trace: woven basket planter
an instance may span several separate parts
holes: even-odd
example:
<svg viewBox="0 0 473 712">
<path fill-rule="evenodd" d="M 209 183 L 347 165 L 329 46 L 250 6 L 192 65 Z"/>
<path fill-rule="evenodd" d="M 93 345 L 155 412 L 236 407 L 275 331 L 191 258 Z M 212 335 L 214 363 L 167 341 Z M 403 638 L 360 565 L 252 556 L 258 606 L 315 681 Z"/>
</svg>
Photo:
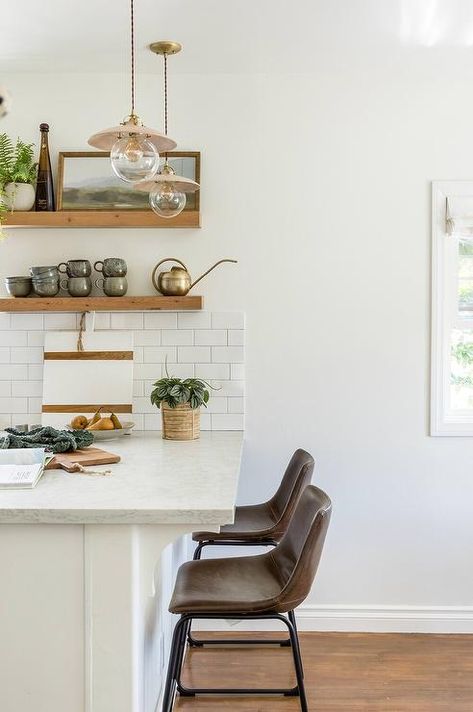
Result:
<svg viewBox="0 0 473 712">
<path fill-rule="evenodd" d="M 188 403 L 179 405 L 174 408 L 170 408 L 165 402 L 161 402 L 162 422 L 162 438 L 172 440 L 194 440 L 200 438 L 200 408 L 192 409 Z"/>
</svg>

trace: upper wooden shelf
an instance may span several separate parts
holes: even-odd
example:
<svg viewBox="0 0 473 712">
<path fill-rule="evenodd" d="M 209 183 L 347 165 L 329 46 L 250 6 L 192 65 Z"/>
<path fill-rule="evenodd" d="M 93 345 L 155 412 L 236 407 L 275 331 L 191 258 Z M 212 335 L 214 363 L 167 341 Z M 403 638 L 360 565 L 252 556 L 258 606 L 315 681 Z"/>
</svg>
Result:
<svg viewBox="0 0 473 712">
<path fill-rule="evenodd" d="M 98 311 L 115 311 L 132 310 L 136 311 L 155 310 L 201 310 L 203 306 L 203 297 L 189 295 L 181 297 L 160 296 L 151 296 L 98 297 L 94 296 L 84 298 L 64 297 L 42 298 L 33 297 L 19 298 L 0 298 L 0 312 L 75 312 Z"/>
<path fill-rule="evenodd" d="M 188 210 L 181 213 L 176 217 L 168 219 L 159 217 L 151 210 L 97 211 L 92 211 L 88 211 L 22 212 L 18 211 L 8 213 L 4 222 L 5 226 L 9 228 L 19 227 L 26 228 L 115 228 L 123 227 L 132 228 L 149 228 L 153 227 L 162 228 L 200 228 L 200 212 Z"/>
</svg>

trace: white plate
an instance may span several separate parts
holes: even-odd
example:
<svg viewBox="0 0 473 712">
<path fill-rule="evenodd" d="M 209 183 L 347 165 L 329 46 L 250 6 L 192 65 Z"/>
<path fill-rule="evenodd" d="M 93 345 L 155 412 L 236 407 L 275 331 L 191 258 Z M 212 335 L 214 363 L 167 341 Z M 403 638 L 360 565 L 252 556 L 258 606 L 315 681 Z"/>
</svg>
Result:
<svg viewBox="0 0 473 712">
<path fill-rule="evenodd" d="M 128 422 L 124 421 L 122 424 L 122 429 L 106 430 L 101 431 L 97 430 L 89 431 L 94 437 L 94 442 L 109 440 L 115 439 L 122 436 L 131 434 L 131 432 L 135 424 L 129 421 Z M 72 430 L 70 424 L 67 424 L 66 429 Z"/>
</svg>

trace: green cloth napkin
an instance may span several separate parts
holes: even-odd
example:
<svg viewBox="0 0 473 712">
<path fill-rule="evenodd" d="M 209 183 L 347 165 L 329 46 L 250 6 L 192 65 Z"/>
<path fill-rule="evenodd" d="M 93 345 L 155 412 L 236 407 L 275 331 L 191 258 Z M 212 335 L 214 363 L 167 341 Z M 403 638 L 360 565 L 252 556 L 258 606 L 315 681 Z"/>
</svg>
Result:
<svg viewBox="0 0 473 712">
<path fill-rule="evenodd" d="M 93 434 L 84 430 L 59 430 L 49 427 L 38 427 L 26 433 L 19 431 L 14 428 L 5 428 L 7 435 L 0 438 L 0 449 L 21 448 L 33 448 L 44 447 L 47 451 L 55 453 L 60 453 L 88 447 L 93 443 L 94 439 Z"/>
</svg>

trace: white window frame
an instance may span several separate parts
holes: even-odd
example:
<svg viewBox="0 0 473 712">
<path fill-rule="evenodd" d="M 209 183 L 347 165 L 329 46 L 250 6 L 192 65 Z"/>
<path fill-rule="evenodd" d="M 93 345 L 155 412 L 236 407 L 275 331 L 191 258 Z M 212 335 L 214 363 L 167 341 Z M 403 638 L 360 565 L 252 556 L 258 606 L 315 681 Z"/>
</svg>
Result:
<svg viewBox="0 0 473 712">
<path fill-rule="evenodd" d="M 470 197 L 473 205 L 473 181 L 433 181 L 432 186 L 432 323 L 431 346 L 431 412 L 430 435 L 435 436 L 473 436 L 473 413 L 452 413 L 449 409 L 449 400 L 451 369 L 451 335 L 454 328 L 473 328 L 473 317 L 458 317 L 458 238 L 446 232 L 447 210 L 447 201 L 452 202 L 455 197 Z"/>
</svg>

